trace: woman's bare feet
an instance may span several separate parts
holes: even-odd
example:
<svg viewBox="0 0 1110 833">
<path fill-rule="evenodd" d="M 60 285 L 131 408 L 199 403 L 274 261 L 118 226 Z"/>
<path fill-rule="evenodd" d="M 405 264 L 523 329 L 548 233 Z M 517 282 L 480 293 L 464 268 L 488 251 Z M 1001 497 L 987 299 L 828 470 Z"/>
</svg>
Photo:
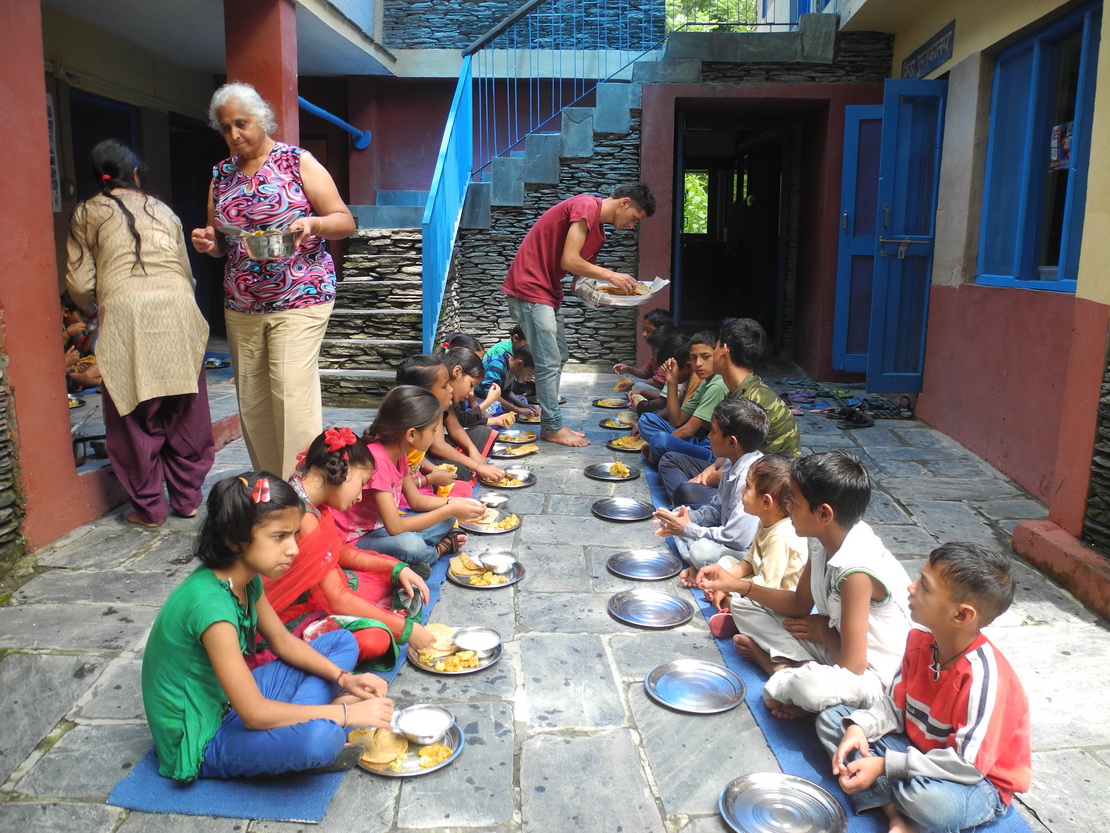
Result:
<svg viewBox="0 0 1110 833">
<path fill-rule="evenodd" d="M 583 447 L 589 445 L 590 441 L 586 439 L 584 434 L 581 432 L 574 431 L 565 426 L 553 432 L 542 432 L 542 438 L 547 441 L 571 447 Z"/>
<path fill-rule="evenodd" d="M 790 704 L 785 704 L 772 699 L 766 699 L 765 704 L 773 716 L 782 719 L 796 719 L 805 716 L 810 713 L 800 707 Z"/>
<path fill-rule="evenodd" d="M 142 519 L 138 512 L 133 512 L 124 518 L 125 522 L 145 528 L 159 528 L 161 524 L 150 523 Z"/>
</svg>

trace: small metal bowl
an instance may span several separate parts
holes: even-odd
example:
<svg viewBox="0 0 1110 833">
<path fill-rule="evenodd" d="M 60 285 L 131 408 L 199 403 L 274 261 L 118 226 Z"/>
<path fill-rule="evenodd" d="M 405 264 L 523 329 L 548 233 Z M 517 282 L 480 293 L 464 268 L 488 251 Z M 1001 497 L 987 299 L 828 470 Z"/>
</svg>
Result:
<svg viewBox="0 0 1110 833">
<path fill-rule="evenodd" d="M 295 249 L 294 241 L 296 236 L 296 232 L 290 231 L 274 231 L 261 234 L 249 234 L 240 236 L 247 254 L 251 259 L 260 261 L 284 259 L 292 256 Z"/>
<path fill-rule="evenodd" d="M 483 627 L 463 627 L 454 633 L 453 642 L 461 650 L 472 651 L 480 659 L 485 659 L 493 655 L 497 648 L 501 643 L 500 633 L 492 629 Z"/>
<path fill-rule="evenodd" d="M 440 741 L 455 722 L 453 714 L 443 706 L 423 703 L 414 705 L 395 713 L 392 722 L 393 731 L 403 735 L 412 742 L 421 745 L 429 745 Z"/>
<path fill-rule="evenodd" d="M 510 573 L 513 569 L 514 565 L 518 563 L 516 558 L 510 553 L 506 552 L 490 552 L 471 556 L 472 560 L 478 562 L 486 569 L 496 574 L 501 575 Z"/>
<path fill-rule="evenodd" d="M 511 496 L 501 493 L 491 493 L 478 496 L 479 501 L 488 507 L 497 509 L 503 506 L 509 502 Z"/>
</svg>

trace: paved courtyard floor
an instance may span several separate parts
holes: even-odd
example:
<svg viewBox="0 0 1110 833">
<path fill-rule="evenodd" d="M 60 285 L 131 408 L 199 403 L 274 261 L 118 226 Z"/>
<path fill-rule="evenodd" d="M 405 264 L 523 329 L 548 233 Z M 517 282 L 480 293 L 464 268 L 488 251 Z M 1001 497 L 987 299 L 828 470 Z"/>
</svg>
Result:
<svg viewBox="0 0 1110 833">
<path fill-rule="evenodd" d="M 611 392 L 611 375 L 569 374 L 563 378 L 569 423 L 586 431 L 595 444 L 579 451 L 549 446 L 530 459 L 539 484 L 515 494 L 510 507 L 525 519 L 519 531 L 474 543 L 473 549 L 511 547 L 528 569 L 524 580 L 510 589 L 487 593 L 446 585 L 431 619 L 455 625 L 487 625 L 501 632 L 507 649 L 501 662 L 485 673 L 447 679 L 404 667 L 390 690 L 399 705 L 428 700 L 449 705 L 467 734 L 467 748 L 454 765 L 425 777 L 398 781 L 356 771 L 347 774 L 321 825 L 134 813 L 104 804 L 110 789 L 152 745 L 141 703 L 139 679 L 143 642 L 161 602 L 186 574 L 195 521 L 173 519 L 157 532 L 126 526 L 114 515 L 86 525 L 38 553 L 38 572 L 0 610 L 0 701 L 4 717 L 0 746 L 0 830 L 124 833 L 177 830 L 207 833 L 288 833 L 305 828 L 326 833 L 401 833 L 405 831 L 715 833 L 726 830 L 715 809 L 722 785 L 742 773 L 779 768 L 746 706 L 715 716 L 687 716 L 658 707 L 644 695 L 643 675 L 668 658 L 720 656 L 701 617 L 672 631 L 646 632 L 623 626 L 605 613 L 610 594 L 633 585 L 605 571 L 609 555 L 633 547 L 659 547 L 649 523 L 614 525 L 591 516 L 590 504 L 608 494 L 647 497 L 646 482 L 600 483 L 583 477 L 583 466 L 613 457 L 602 445 L 614 435 L 597 426 L 605 414 L 587 403 Z M 1105 623 L 1032 568 L 1018 565 L 1019 588 L 1013 608 L 988 630 L 1025 682 L 1032 708 L 1034 757 L 1033 789 L 1015 803 L 1035 832 L 1090 833 L 1110 829 L 1110 637 Z M 1019 520 L 1045 517 L 1044 508 L 1009 480 L 939 432 L 918 421 L 879 421 L 874 428 L 844 432 L 822 416 L 800 416 L 805 450 L 849 449 L 862 457 L 877 484 L 866 518 L 914 577 L 926 553 L 943 540 L 969 540 L 1009 549 L 1010 531 Z M 209 482 L 249 467 L 240 440 L 220 451 Z M 371 415 L 366 411 L 328 410 L 325 421 L 363 428 Z M 659 584 L 680 594 L 687 592 L 672 581 Z"/>
</svg>

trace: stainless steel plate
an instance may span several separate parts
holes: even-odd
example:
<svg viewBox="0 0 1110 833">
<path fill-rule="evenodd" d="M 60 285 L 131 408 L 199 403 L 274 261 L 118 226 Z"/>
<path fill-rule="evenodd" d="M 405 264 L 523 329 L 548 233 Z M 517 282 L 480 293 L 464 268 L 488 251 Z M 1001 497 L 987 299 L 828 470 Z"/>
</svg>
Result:
<svg viewBox="0 0 1110 833">
<path fill-rule="evenodd" d="M 622 438 L 617 438 L 617 440 L 612 440 L 606 443 L 606 447 L 610 450 L 627 453 L 640 454 L 643 446 L 647 444 L 646 441 L 640 441 L 644 444 L 635 448 L 629 448 L 614 444 Z"/>
<path fill-rule="evenodd" d="M 654 590 L 635 589 L 620 592 L 611 597 L 608 603 L 608 612 L 617 620 L 633 626 L 654 629 L 664 629 L 678 626 L 690 620 L 694 611 L 693 606 L 688 602 L 674 595 Z"/>
<path fill-rule="evenodd" d="M 520 562 L 516 562 L 512 569 L 503 576 L 508 580 L 503 583 L 487 585 L 474 585 L 470 584 L 470 576 L 458 576 L 449 569 L 446 572 L 447 579 L 455 584 L 469 589 L 480 590 L 496 590 L 508 587 L 520 581 L 524 576 L 525 571 L 524 567 Z"/>
<path fill-rule="evenodd" d="M 526 488 L 534 485 L 537 481 L 536 475 L 530 467 L 522 466 L 505 466 L 502 470 L 511 477 L 522 482 L 520 485 L 505 485 L 494 482 L 480 481 L 482 485 L 499 489 L 515 489 Z"/>
<path fill-rule="evenodd" d="M 420 768 L 417 750 L 421 747 L 410 743 L 409 753 L 403 763 L 400 772 L 396 772 L 391 769 L 389 764 L 371 764 L 360 761 L 358 765 L 362 769 L 372 773 L 388 777 L 399 778 L 419 776 L 434 772 L 451 764 L 461 753 L 465 744 L 465 737 L 457 724 L 453 723 L 442 740 L 443 744 L 452 750 L 451 756 L 438 764 L 424 769 Z"/>
<path fill-rule="evenodd" d="M 520 451 L 524 446 L 515 446 L 498 442 L 493 445 L 489 456 L 493 458 L 508 459 L 514 459 L 530 455 L 536 453 L 536 450 Z"/>
<path fill-rule="evenodd" d="M 843 809 L 833 796 L 816 784 L 798 777 L 779 773 L 764 772 L 741 776 L 725 786 L 720 795 L 718 805 L 724 820 L 735 833 L 844 833 L 847 829 L 847 820 Z"/>
<path fill-rule="evenodd" d="M 539 438 L 538 431 L 531 429 L 525 429 L 509 428 L 498 432 L 498 442 L 521 444 L 537 442 Z"/>
<path fill-rule="evenodd" d="M 735 673 L 720 664 L 694 659 L 678 659 L 658 665 L 646 674 L 644 683 L 647 693 L 658 702 L 676 710 L 697 714 L 711 714 L 730 710 L 744 701 L 745 685 Z"/>
<path fill-rule="evenodd" d="M 605 481 L 622 481 L 635 479 L 641 477 L 641 469 L 636 466 L 625 466 L 629 469 L 629 474 L 625 476 L 614 475 L 608 470 L 615 461 L 595 464 L 585 467 L 584 472 L 586 476 L 591 479 Z"/>
<path fill-rule="evenodd" d="M 480 534 L 493 535 L 505 534 L 514 531 L 519 528 L 522 522 L 522 518 L 517 514 L 517 524 L 505 529 L 497 528 L 496 524 L 511 516 L 515 513 L 499 511 L 493 521 L 488 524 L 480 524 L 470 520 L 458 522 L 458 526 L 466 531 Z"/>
<path fill-rule="evenodd" d="M 608 570 L 615 575 L 624 578 L 647 581 L 664 580 L 677 576 L 685 566 L 682 560 L 669 551 L 663 552 L 640 549 L 618 553 L 609 558 L 607 565 Z"/>
<path fill-rule="evenodd" d="M 599 426 L 611 430 L 620 430 L 629 431 L 635 422 L 623 422 L 616 416 L 610 416 L 599 421 Z"/>
<path fill-rule="evenodd" d="M 627 398 L 613 397 L 606 397 L 592 400 L 592 404 L 596 407 L 612 409 L 624 410 L 628 408 L 628 402 Z"/>
<path fill-rule="evenodd" d="M 503 645 L 498 644 L 490 656 L 479 659 L 479 664 L 475 667 L 452 671 L 438 671 L 432 665 L 421 662 L 417 651 L 410 647 L 407 653 L 407 661 L 420 670 L 433 674 L 451 676 L 475 673 L 491 666 L 499 661 L 503 654 Z"/>
<path fill-rule="evenodd" d="M 542 421 L 542 417 L 538 415 L 518 415 L 516 422 L 526 424 L 538 424 Z"/>
<path fill-rule="evenodd" d="M 650 519 L 654 511 L 652 505 L 642 500 L 623 497 L 610 497 L 598 500 L 591 507 L 592 513 L 603 519 L 619 521 L 638 521 Z"/>
<path fill-rule="evenodd" d="M 539 400 L 538 396 L 528 396 L 527 400 L 530 405 L 539 405 Z M 562 395 L 558 395 L 557 399 L 558 405 L 566 404 L 567 402 L 566 398 Z"/>
</svg>

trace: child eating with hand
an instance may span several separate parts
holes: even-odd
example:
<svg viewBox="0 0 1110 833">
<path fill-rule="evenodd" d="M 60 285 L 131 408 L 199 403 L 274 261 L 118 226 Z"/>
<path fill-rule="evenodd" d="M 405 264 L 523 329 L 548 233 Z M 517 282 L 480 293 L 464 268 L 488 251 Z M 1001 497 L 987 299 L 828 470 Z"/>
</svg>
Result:
<svg viewBox="0 0 1110 833">
<path fill-rule="evenodd" d="M 1012 667 L 980 631 L 1010 606 L 1015 592 L 1009 558 L 996 551 L 975 544 L 947 543 L 932 552 L 909 591 L 911 619 L 926 630 L 910 630 L 900 670 L 889 693 L 864 710 L 837 705 L 822 712 L 816 721 L 820 740 L 832 757 L 832 770 L 858 813 L 881 806 L 888 819 L 890 833 L 935 833 L 970 829 L 997 819 L 1008 811 L 1014 793 L 1029 790 L 1031 765 L 1030 720 L 1026 695 Z"/>
</svg>

